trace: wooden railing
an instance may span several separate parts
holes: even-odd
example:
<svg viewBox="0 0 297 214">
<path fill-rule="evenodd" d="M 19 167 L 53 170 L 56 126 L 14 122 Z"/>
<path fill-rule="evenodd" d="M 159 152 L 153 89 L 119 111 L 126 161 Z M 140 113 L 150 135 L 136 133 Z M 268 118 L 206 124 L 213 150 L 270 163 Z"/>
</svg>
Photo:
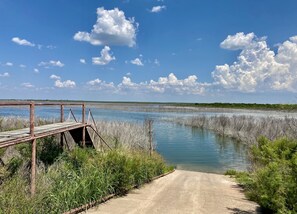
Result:
<svg viewBox="0 0 297 214">
<path fill-rule="evenodd" d="M 35 106 L 60 106 L 60 122 L 64 122 L 64 106 L 81 106 L 82 108 L 82 122 L 84 125 L 85 121 L 85 104 L 83 103 L 64 103 L 46 102 L 35 102 L 31 101 L 26 102 L 22 101 L 23 102 L 0 102 L 0 107 L 3 106 L 29 106 L 30 110 L 30 118 L 29 116 L 30 124 L 30 134 L 33 138 L 34 134 L 34 130 L 35 112 Z"/>
</svg>

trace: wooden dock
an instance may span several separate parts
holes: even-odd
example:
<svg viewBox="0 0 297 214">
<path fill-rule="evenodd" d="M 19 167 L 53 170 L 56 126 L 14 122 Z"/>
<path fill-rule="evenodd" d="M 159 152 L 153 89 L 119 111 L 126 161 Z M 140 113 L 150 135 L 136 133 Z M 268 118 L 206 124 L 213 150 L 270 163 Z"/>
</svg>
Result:
<svg viewBox="0 0 297 214">
<path fill-rule="evenodd" d="M 22 129 L 2 132 L 0 132 L 0 148 L 4 148 L 18 144 L 23 143 L 32 143 L 31 175 L 31 194 L 34 195 L 35 193 L 36 167 L 36 141 L 37 139 L 53 135 L 61 134 L 61 143 L 63 140 L 63 132 L 69 132 L 75 142 L 84 147 L 88 145 L 93 145 L 93 143 L 89 133 L 88 132 L 87 127 L 92 128 L 95 133 L 99 135 L 97 131 L 91 126 L 85 122 L 85 103 L 53 103 L 47 102 L 43 103 L 27 102 L 0 102 L 0 107 L 15 106 L 22 106 L 29 107 L 30 114 L 29 119 L 30 123 L 30 127 Z M 50 124 L 39 126 L 35 126 L 35 106 L 60 106 L 60 120 L 58 123 Z M 70 110 L 74 118 L 75 122 L 64 121 L 64 106 L 81 106 L 81 120 L 79 123 L 76 119 L 72 111 Z M 92 117 L 92 118 L 94 122 L 94 118 Z"/>
<path fill-rule="evenodd" d="M 40 126 L 35 127 L 34 134 L 33 138 L 30 134 L 30 129 L 28 128 L 21 129 L 17 130 L 2 132 L 0 132 L 0 148 L 2 148 L 14 145 L 20 143 L 31 141 L 35 139 L 41 138 L 61 133 L 68 131 L 77 129 L 81 129 L 86 126 L 85 124 L 76 122 L 63 122 L 61 123 L 57 123 Z"/>
</svg>

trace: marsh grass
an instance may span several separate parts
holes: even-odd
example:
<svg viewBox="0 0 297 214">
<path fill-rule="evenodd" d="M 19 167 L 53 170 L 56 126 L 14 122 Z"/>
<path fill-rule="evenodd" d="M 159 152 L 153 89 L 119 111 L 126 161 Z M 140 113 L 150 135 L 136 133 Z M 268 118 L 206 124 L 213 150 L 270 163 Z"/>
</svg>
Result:
<svg viewBox="0 0 297 214">
<path fill-rule="evenodd" d="M 96 123 L 99 132 L 106 141 L 110 143 L 115 147 L 121 147 L 127 149 L 132 150 L 136 149 L 137 151 L 139 149 L 148 151 L 149 149 L 149 142 L 148 129 L 144 124 L 136 123 L 125 122 L 113 121 L 97 121 Z"/>
<path fill-rule="evenodd" d="M 20 117 L 14 117 L 10 116 L 8 117 L 0 117 L 0 132 L 14 130 L 30 127 L 30 123 L 28 119 Z M 36 118 L 35 120 L 35 124 L 36 126 L 48 124 L 53 123 L 58 121 L 58 120 L 53 118 L 51 119 Z"/>
<path fill-rule="evenodd" d="M 269 139 L 269 140 L 273 140 L 284 137 L 291 139 L 297 139 L 297 119 L 285 117 L 286 118 L 264 117 L 242 116 L 235 116 L 230 117 L 222 115 L 218 116 L 213 116 L 209 117 L 205 116 L 198 116 L 187 118 L 177 118 L 170 121 L 187 126 L 188 126 L 211 130 L 222 136 L 228 136 L 233 138 L 241 142 L 249 144 L 256 144 L 259 137 L 263 136 Z"/>
</svg>

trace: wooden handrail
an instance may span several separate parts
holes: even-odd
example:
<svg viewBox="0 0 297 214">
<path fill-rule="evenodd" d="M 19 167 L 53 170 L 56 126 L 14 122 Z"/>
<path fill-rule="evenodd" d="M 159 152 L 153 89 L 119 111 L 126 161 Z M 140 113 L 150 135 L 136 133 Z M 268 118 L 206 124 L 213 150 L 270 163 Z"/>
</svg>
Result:
<svg viewBox="0 0 297 214">
<path fill-rule="evenodd" d="M 0 101 L 0 106 L 24 106 L 29 105 L 34 102 L 35 106 L 58 106 L 62 105 L 67 106 L 81 106 L 85 103 L 80 103 L 64 102 L 37 102 L 31 101 L 33 102 L 27 101 L 8 101 L 6 102 Z"/>
</svg>

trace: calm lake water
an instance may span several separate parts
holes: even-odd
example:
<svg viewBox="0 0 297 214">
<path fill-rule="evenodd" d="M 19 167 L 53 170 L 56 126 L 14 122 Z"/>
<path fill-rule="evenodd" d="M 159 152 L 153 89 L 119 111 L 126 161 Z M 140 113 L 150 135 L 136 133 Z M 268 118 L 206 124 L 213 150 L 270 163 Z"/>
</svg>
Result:
<svg viewBox="0 0 297 214">
<path fill-rule="evenodd" d="M 144 120 L 149 118 L 154 120 L 153 128 L 154 134 L 154 140 L 156 144 L 157 151 L 164 157 L 167 162 L 174 165 L 179 169 L 208 172 L 223 173 L 228 169 L 246 170 L 248 166 L 247 155 L 247 147 L 229 138 L 223 138 L 208 130 L 202 130 L 195 128 L 187 127 L 164 121 L 176 117 L 186 117 L 196 115 L 221 115 L 219 114 L 229 115 L 240 114 L 258 116 L 273 116 L 277 117 L 292 116 L 296 116 L 295 113 L 291 115 L 287 113 L 260 111 L 226 110 L 213 110 L 207 109 L 196 111 L 192 110 L 168 109 L 162 109 L 158 106 L 130 106 L 126 107 L 120 106 L 113 108 L 104 106 L 89 106 L 96 120 L 119 121 L 125 121 L 143 124 Z M 18 116 L 28 118 L 28 109 L 22 108 L 0 108 L 0 116 Z M 46 118 L 50 119 L 59 117 L 59 108 L 52 108 L 37 108 L 36 113 L 37 117 Z M 80 118 L 81 112 L 79 109 L 74 109 L 75 114 Z M 70 109 L 65 108 L 65 117 L 67 118 Z"/>
</svg>

